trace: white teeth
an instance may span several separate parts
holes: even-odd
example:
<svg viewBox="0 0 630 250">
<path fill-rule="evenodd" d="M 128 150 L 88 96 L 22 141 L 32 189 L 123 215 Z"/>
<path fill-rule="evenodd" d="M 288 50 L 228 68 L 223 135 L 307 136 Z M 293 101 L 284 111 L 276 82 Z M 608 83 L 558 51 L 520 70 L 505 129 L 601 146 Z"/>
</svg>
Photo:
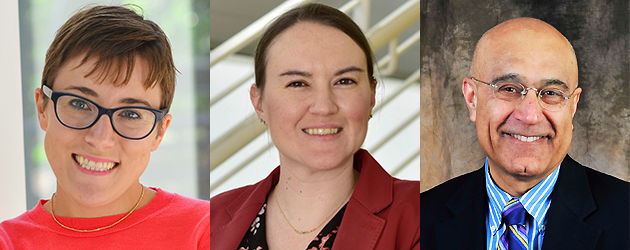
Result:
<svg viewBox="0 0 630 250">
<path fill-rule="evenodd" d="M 116 164 L 115 162 L 95 162 L 78 155 L 75 155 L 75 159 L 79 165 L 83 168 L 90 170 L 97 171 L 107 171 L 112 169 Z"/>
<path fill-rule="evenodd" d="M 334 134 L 338 133 L 340 129 L 338 128 L 310 128 L 308 129 L 302 129 L 307 133 L 313 135 L 325 135 Z"/>
<path fill-rule="evenodd" d="M 508 134 L 511 136 L 521 141 L 526 142 L 532 142 L 539 139 L 543 138 L 543 136 L 531 137 L 524 136 L 520 135 L 512 134 Z"/>
</svg>

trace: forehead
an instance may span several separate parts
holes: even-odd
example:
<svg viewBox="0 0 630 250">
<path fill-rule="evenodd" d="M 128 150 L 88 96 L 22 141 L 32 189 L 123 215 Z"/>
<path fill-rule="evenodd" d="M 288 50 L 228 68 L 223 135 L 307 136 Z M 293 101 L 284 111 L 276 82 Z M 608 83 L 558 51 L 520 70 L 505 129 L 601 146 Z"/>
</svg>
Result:
<svg viewBox="0 0 630 250">
<path fill-rule="evenodd" d="M 161 89 L 154 86 L 147 89 L 144 84 L 147 77 L 148 66 L 144 60 L 141 60 L 137 57 L 127 83 L 123 83 L 125 72 L 121 73 L 110 70 L 110 72 L 105 72 L 98 68 L 91 75 L 90 72 L 95 68 L 96 58 L 91 58 L 82 64 L 83 56 L 78 56 L 72 58 L 61 66 L 54 80 L 54 90 L 58 91 L 75 92 L 79 88 L 88 88 L 92 94 L 85 92 L 77 93 L 92 99 L 102 105 L 108 106 L 114 103 L 131 98 L 147 101 L 152 108 L 159 108 L 161 93 Z M 116 73 L 123 76 L 115 77 Z"/>
<path fill-rule="evenodd" d="M 90 80 L 90 82 L 100 85 L 112 85 L 115 87 L 123 87 L 129 85 L 134 85 L 131 87 L 141 86 L 148 90 L 154 87 L 145 83 L 148 77 L 149 66 L 147 61 L 136 55 L 133 61 L 133 68 L 130 68 L 124 60 L 112 59 L 100 61 L 98 56 L 91 56 L 85 59 L 85 53 L 72 57 L 62 64 L 57 73 L 57 77 L 55 77 L 54 82 L 59 83 L 59 77 L 63 78 L 72 77 L 72 82 L 80 81 L 81 79 Z"/>
<path fill-rule="evenodd" d="M 294 67 L 306 69 L 315 67 L 319 68 L 328 67 L 332 68 L 345 67 L 352 65 L 365 69 L 367 61 L 362 50 L 356 42 L 343 32 L 335 27 L 309 22 L 299 22 L 281 33 L 273 40 L 268 50 L 267 57 L 267 68 L 271 70 L 277 67 Z"/>
<path fill-rule="evenodd" d="M 508 74 L 516 74 L 521 76 L 533 83 L 544 81 L 548 79 L 557 79 L 567 83 L 571 89 L 577 87 L 577 62 L 571 46 L 565 39 L 554 34 L 550 34 L 533 29 L 524 29 L 522 30 L 510 30 L 493 33 L 484 43 L 479 50 L 479 69 L 486 79 Z"/>
</svg>

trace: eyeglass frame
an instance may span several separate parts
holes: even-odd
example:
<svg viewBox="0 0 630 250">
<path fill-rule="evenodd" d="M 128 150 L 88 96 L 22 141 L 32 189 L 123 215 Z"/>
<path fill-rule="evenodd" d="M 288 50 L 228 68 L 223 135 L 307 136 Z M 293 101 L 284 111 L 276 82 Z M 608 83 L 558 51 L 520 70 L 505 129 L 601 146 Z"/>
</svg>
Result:
<svg viewBox="0 0 630 250">
<path fill-rule="evenodd" d="M 161 110 L 148 107 L 138 106 L 127 106 L 110 109 L 102 107 L 95 102 L 89 99 L 82 96 L 71 93 L 58 91 L 54 91 L 49 87 L 43 84 L 42 90 L 45 96 L 46 96 L 52 100 L 54 105 L 55 113 L 57 120 L 63 125 L 69 128 L 80 130 L 87 129 L 91 127 L 99 121 L 101 116 L 105 114 L 109 117 L 112 128 L 118 135 L 126 139 L 135 140 L 140 140 L 145 138 L 151 134 L 155 128 L 158 122 L 164 117 L 168 110 L 169 109 L 163 109 Z M 57 100 L 61 97 L 67 95 L 76 97 L 87 101 L 94 105 L 98 109 L 98 113 L 93 122 L 88 125 L 84 127 L 74 127 L 67 124 L 62 121 L 59 117 L 57 110 Z M 114 124 L 112 115 L 117 111 L 123 109 L 142 109 L 150 111 L 155 115 L 153 125 L 150 131 L 145 135 L 141 137 L 136 138 L 123 135 L 117 130 Z"/>
<path fill-rule="evenodd" d="M 519 93 L 521 93 L 521 97 L 518 99 L 524 99 L 524 98 L 530 90 L 534 90 L 536 94 L 538 102 L 539 105 L 544 109 L 551 111 L 558 111 L 565 107 L 567 103 L 564 103 L 558 110 L 548 109 L 548 105 L 552 105 L 542 101 L 541 91 L 546 89 L 548 88 L 544 88 L 538 89 L 534 87 L 525 87 L 523 84 L 516 82 L 513 83 L 522 86 L 523 90 Z M 498 87 L 496 83 L 489 83 L 478 79 L 473 76 L 469 76 L 470 79 L 483 83 L 492 87 L 493 89 L 493 96 L 495 93 L 495 91 Z M 568 95 L 563 91 L 559 89 L 556 89 L 559 91 L 563 94 L 565 95 L 564 100 L 568 100 L 572 97 L 575 92 L 576 88 Z M 544 105 L 539 102 L 542 102 L 546 104 L 547 104 L 547 105 Z"/>
</svg>

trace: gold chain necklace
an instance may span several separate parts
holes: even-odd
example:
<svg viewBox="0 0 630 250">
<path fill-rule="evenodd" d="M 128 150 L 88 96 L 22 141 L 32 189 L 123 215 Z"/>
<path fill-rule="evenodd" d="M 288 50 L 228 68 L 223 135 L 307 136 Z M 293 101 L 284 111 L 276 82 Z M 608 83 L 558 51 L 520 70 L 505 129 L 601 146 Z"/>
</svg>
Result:
<svg viewBox="0 0 630 250">
<path fill-rule="evenodd" d="M 332 211 L 330 215 L 324 219 L 321 223 L 314 228 L 307 231 L 300 231 L 293 227 L 289 220 L 287 218 L 278 202 L 277 195 L 278 194 L 274 193 L 275 200 L 278 207 L 285 220 L 288 224 L 296 233 L 301 234 L 307 234 L 317 229 L 321 226 L 322 226 L 324 222 L 328 221 L 328 220 L 345 202 L 351 195 L 353 192 L 354 188 L 356 185 L 356 180 L 351 191 L 345 199 Z"/>
<path fill-rule="evenodd" d="M 142 184 L 142 190 L 141 195 L 139 199 L 133 208 L 123 217 L 117 221 L 107 226 L 94 229 L 85 230 L 72 228 L 65 225 L 59 222 L 55 216 L 54 212 L 53 203 L 53 198 L 55 197 L 55 193 L 53 193 L 53 195 L 50 200 L 51 204 L 51 213 L 54 220 L 54 221 L 62 227 L 66 229 L 78 232 L 94 232 L 110 228 L 114 226 L 122 221 L 126 218 L 133 213 L 140 203 L 143 198 L 145 190 L 144 186 Z"/>
</svg>

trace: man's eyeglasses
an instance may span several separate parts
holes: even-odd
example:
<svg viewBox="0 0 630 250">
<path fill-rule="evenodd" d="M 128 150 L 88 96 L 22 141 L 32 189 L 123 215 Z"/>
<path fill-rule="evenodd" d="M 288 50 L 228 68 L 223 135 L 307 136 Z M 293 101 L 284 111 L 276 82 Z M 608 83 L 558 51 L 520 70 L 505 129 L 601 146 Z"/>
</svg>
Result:
<svg viewBox="0 0 630 250">
<path fill-rule="evenodd" d="M 541 106 L 543 108 L 550 111 L 557 111 L 563 108 L 567 103 L 573 93 L 568 95 L 558 88 L 550 87 L 539 90 L 536 88 L 527 88 L 517 82 L 502 81 L 495 83 L 490 83 L 479 80 L 471 76 L 470 79 L 492 86 L 494 97 L 507 101 L 513 102 L 524 98 L 529 90 L 534 90 L 537 94 L 538 98 L 538 102 Z"/>
<path fill-rule="evenodd" d="M 136 106 L 122 107 L 111 109 L 103 108 L 91 100 L 71 93 L 52 91 L 49 87 L 44 85 L 42 89 L 45 95 L 51 99 L 54 103 L 56 116 L 60 123 L 67 127 L 80 130 L 90 128 L 105 114 L 109 116 L 112 127 L 117 134 L 124 138 L 135 140 L 139 140 L 148 136 L 154 129 L 158 121 L 162 119 L 166 113 L 167 109 L 161 110 L 145 107 Z"/>
</svg>

